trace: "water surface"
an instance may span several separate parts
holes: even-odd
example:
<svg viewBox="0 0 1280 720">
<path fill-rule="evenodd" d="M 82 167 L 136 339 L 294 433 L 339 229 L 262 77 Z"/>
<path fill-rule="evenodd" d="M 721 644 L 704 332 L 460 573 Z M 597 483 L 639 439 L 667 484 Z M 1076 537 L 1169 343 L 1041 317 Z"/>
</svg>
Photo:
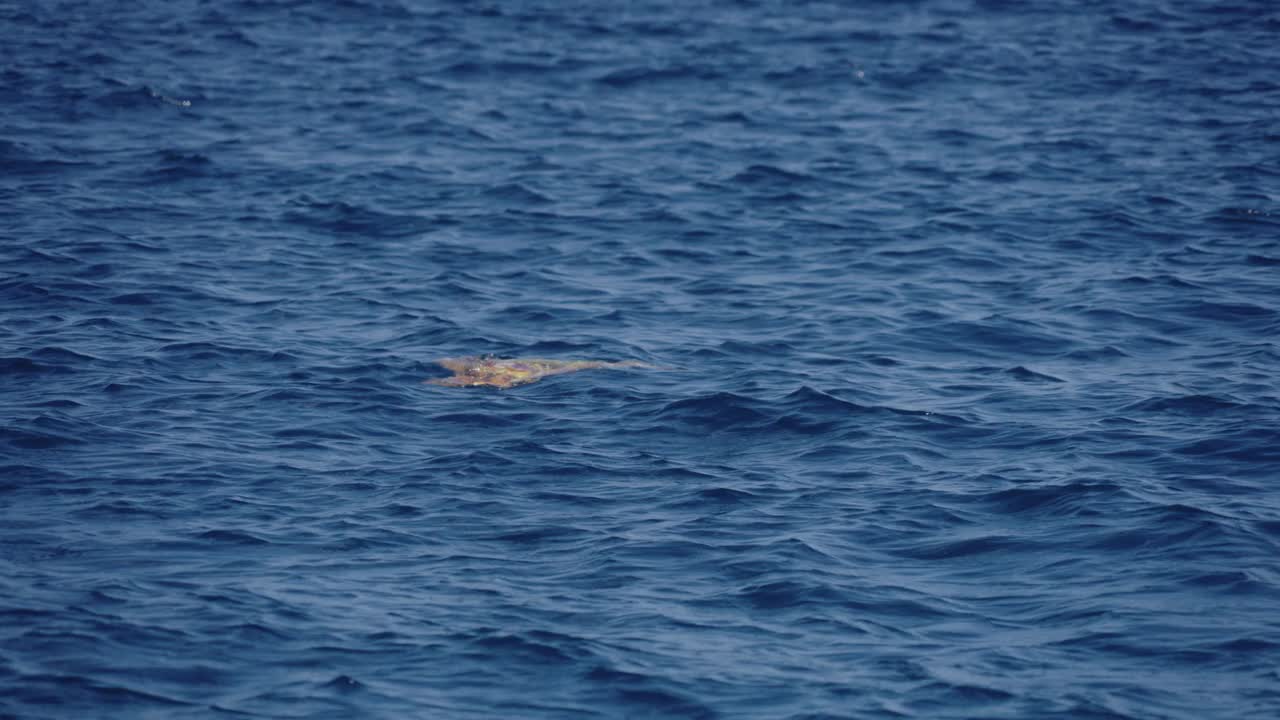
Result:
<svg viewBox="0 0 1280 720">
<path fill-rule="evenodd" d="M 374 717 L 498 718 L 1275 718 L 1280 711 L 1280 346 L 1280 15 L 1271 3 L 737 2 L 187 2 L 0 3 L 0 715 L 17 718 Z M 673 370 L 597 370 L 503 391 L 425 386 L 438 357 L 475 354 L 647 361 Z"/>
</svg>

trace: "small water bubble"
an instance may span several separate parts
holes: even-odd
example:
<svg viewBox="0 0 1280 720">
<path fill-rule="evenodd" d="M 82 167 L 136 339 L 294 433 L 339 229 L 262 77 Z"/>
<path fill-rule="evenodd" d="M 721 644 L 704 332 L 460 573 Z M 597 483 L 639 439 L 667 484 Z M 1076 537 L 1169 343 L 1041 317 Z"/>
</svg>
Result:
<svg viewBox="0 0 1280 720">
<path fill-rule="evenodd" d="M 154 90 L 150 90 L 150 96 L 163 102 L 179 107 L 190 107 L 192 104 L 190 100 L 172 98 Z"/>
</svg>

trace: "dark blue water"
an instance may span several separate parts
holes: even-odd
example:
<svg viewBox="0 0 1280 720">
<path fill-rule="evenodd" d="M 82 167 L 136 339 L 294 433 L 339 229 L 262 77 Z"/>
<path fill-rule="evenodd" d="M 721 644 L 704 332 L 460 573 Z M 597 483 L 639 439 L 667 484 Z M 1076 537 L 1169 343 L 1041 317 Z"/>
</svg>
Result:
<svg viewBox="0 0 1280 720">
<path fill-rule="evenodd" d="M 1272 2 L 675 2 L 147 1 L 0 2 L 0 713 L 4 718 L 1278 718 L 1280 713 L 1280 11 Z M 438 357 L 476 354 L 645 361 L 670 369 L 585 371 L 506 391 L 425 386 Z"/>
</svg>

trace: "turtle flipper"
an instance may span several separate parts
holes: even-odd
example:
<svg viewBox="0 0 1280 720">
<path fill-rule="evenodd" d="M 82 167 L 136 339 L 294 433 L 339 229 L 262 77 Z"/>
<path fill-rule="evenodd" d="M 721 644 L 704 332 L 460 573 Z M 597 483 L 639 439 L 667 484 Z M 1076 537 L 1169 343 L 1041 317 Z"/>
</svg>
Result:
<svg viewBox="0 0 1280 720">
<path fill-rule="evenodd" d="M 441 378 L 435 378 L 424 380 L 424 384 L 429 384 L 452 387 L 457 387 L 466 386 L 472 384 L 467 378 L 457 375 Z"/>
</svg>

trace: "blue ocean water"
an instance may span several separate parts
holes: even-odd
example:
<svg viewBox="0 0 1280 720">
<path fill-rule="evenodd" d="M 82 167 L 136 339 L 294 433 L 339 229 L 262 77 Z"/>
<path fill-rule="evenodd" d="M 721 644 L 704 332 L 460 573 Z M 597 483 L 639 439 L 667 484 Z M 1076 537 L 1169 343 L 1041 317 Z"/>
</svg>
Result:
<svg viewBox="0 0 1280 720">
<path fill-rule="evenodd" d="M 511 2 L 105 0 L 0 4 L 0 718 L 1277 718 L 1280 710 L 1280 14 L 1274 2 L 921 0 L 917 2 Z M 477 354 L 643 361 L 665 369 L 583 371 L 508 390 L 427 386 L 439 357 Z"/>
</svg>

